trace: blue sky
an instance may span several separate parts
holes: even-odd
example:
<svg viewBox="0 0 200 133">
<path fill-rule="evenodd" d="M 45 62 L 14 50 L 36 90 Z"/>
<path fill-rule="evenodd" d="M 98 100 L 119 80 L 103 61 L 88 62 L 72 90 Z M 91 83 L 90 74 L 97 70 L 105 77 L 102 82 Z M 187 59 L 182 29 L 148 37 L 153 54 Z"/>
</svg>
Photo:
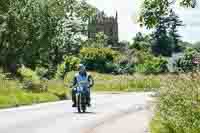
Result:
<svg viewBox="0 0 200 133">
<path fill-rule="evenodd" d="M 100 10 L 104 10 L 106 14 L 111 15 L 115 15 L 115 12 L 118 11 L 119 31 L 119 36 L 120 40 L 126 40 L 131 41 L 137 32 L 142 32 L 146 33 L 147 31 L 144 29 L 140 28 L 138 24 L 136 22 L 135 24 L 135 19 L 139 12 L 140 7 L 142 2 L 142 0 L 88 0 L 89 3 L 95 6 Z M 183 21 L 185 25 L 185 26 L 180 29 L 180 33 L 182 37 L 182 39 L 187 41 L 192 42 L 200 41 L 200 9 L 198 6 L 197 9 L 190 9 L 176 8 L 179 15 Z"/>
</svg>

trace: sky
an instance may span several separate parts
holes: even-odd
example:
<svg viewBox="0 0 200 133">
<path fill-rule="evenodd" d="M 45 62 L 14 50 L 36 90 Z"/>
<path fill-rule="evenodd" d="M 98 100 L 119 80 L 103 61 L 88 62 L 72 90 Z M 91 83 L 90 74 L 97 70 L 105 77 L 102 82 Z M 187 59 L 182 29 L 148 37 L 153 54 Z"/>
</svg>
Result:
<svg viewBox="0 0 200 133">
<path fill-rule="evenodd" d="M 142 2 L 142 0 L 88 0 L 88 4 L 89 2 L 92 6 L 93 5 L 99 9 L 104 11 L 106 14 L 110 16 L 110 15 L 114 16 L 117 10 L 118 14 L 119 32 L 119 37 L 120 41 L 124 40 L 131 41 L 137 32 L 141 32 L 145 33 L 149 32 L 144 29 L 139 27 L 135 20 L 138 15 Z M 180 34 L 182 37 L 183 41 L 188 41 L 193 43 L 199 41 L 200 41 L 200 10 L 199 6 L 195 9 L 186 9 L 178 7 L 176 9 L 177 14 L 179 15 L 185 26 L 183 26 L 180 30 Z"/>
</svg>

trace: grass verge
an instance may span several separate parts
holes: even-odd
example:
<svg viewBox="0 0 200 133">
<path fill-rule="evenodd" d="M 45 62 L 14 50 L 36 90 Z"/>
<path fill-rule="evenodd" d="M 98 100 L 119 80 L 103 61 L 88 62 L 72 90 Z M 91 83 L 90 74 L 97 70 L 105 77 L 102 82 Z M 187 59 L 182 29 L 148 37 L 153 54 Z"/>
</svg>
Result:
<svg viewBox="0 0 200 133">
<path fill-rule="evenodd" d="M 34 92 L 27 90 L 23 89 L 23 87 L 21 83 L 17 80 L 11 79 L 13 80 L 9 80 L 2 77 L 0 77 L 0 108 L 19 107 L 17 106 L 28 105 L 39 103 L 49 102 L 62 100 L 67 99 L 69 95 L 68 90 L 70 89 L 67 89 L 62 81 L 51 80 L 44 83 L 47 88 L 47 91 L 41 92 Z"/>
<path fill-rule="evenodd" d="M 157 100 L 158 102 L 155 115 L 150 125 L 150 127 L 151 133 L 199 133 L 200 131 L 200 99 L 199 95 L 200 81 L 200 74 L 198 73 L 192 73 L 190 74 L 183 74 L 175 76 L 174 77 L 164 81 L 160 90 L 160 95 L 158 99 Z"/>
</svg>

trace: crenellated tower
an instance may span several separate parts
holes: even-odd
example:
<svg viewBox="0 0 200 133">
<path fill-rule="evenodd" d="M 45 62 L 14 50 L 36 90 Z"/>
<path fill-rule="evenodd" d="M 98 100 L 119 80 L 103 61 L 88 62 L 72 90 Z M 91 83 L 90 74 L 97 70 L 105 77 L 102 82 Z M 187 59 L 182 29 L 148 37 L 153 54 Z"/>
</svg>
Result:
<svg viewBox="0 0 200 133">
<path fill-rule="evenodd" d="M 108 36 L 108 43 L 112 45 L 116 45 L 118 42 L 118 15 L 117 11 L 115 17 L 113 16 L 106 16 L 106 14 L 102 11 L 103 12 L 98 12 L 94 17 L 90 18 L 88 25 L 88 38 L 95 38 L 96 33 L 101 32 L 102 32 L 106 35 Z"/>
</svg>

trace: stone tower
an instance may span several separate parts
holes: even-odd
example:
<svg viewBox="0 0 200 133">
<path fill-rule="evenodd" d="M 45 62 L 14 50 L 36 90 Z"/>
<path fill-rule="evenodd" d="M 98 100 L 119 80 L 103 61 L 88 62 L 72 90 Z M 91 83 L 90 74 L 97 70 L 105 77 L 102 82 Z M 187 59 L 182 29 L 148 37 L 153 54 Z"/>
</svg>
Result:
<svg viewBox="0 0 200 133">
<path fill-rule="evenodd" d="M 106 16 L 104 12 L 98 12 L 96 16 L 92 18 L 90 18 L 88 25 L 88 38 L 94 38 L 96 34 L 96 33 L 101 32 L 105 33 L 104 34 L 108 36 L 108 44 L 111 44 L 113 46 L 117 44 L 118 42 L 118 14 L 116 11 L 116 15 L 115 17 L 111 16 L 110 17 Z"/>
</svg>

